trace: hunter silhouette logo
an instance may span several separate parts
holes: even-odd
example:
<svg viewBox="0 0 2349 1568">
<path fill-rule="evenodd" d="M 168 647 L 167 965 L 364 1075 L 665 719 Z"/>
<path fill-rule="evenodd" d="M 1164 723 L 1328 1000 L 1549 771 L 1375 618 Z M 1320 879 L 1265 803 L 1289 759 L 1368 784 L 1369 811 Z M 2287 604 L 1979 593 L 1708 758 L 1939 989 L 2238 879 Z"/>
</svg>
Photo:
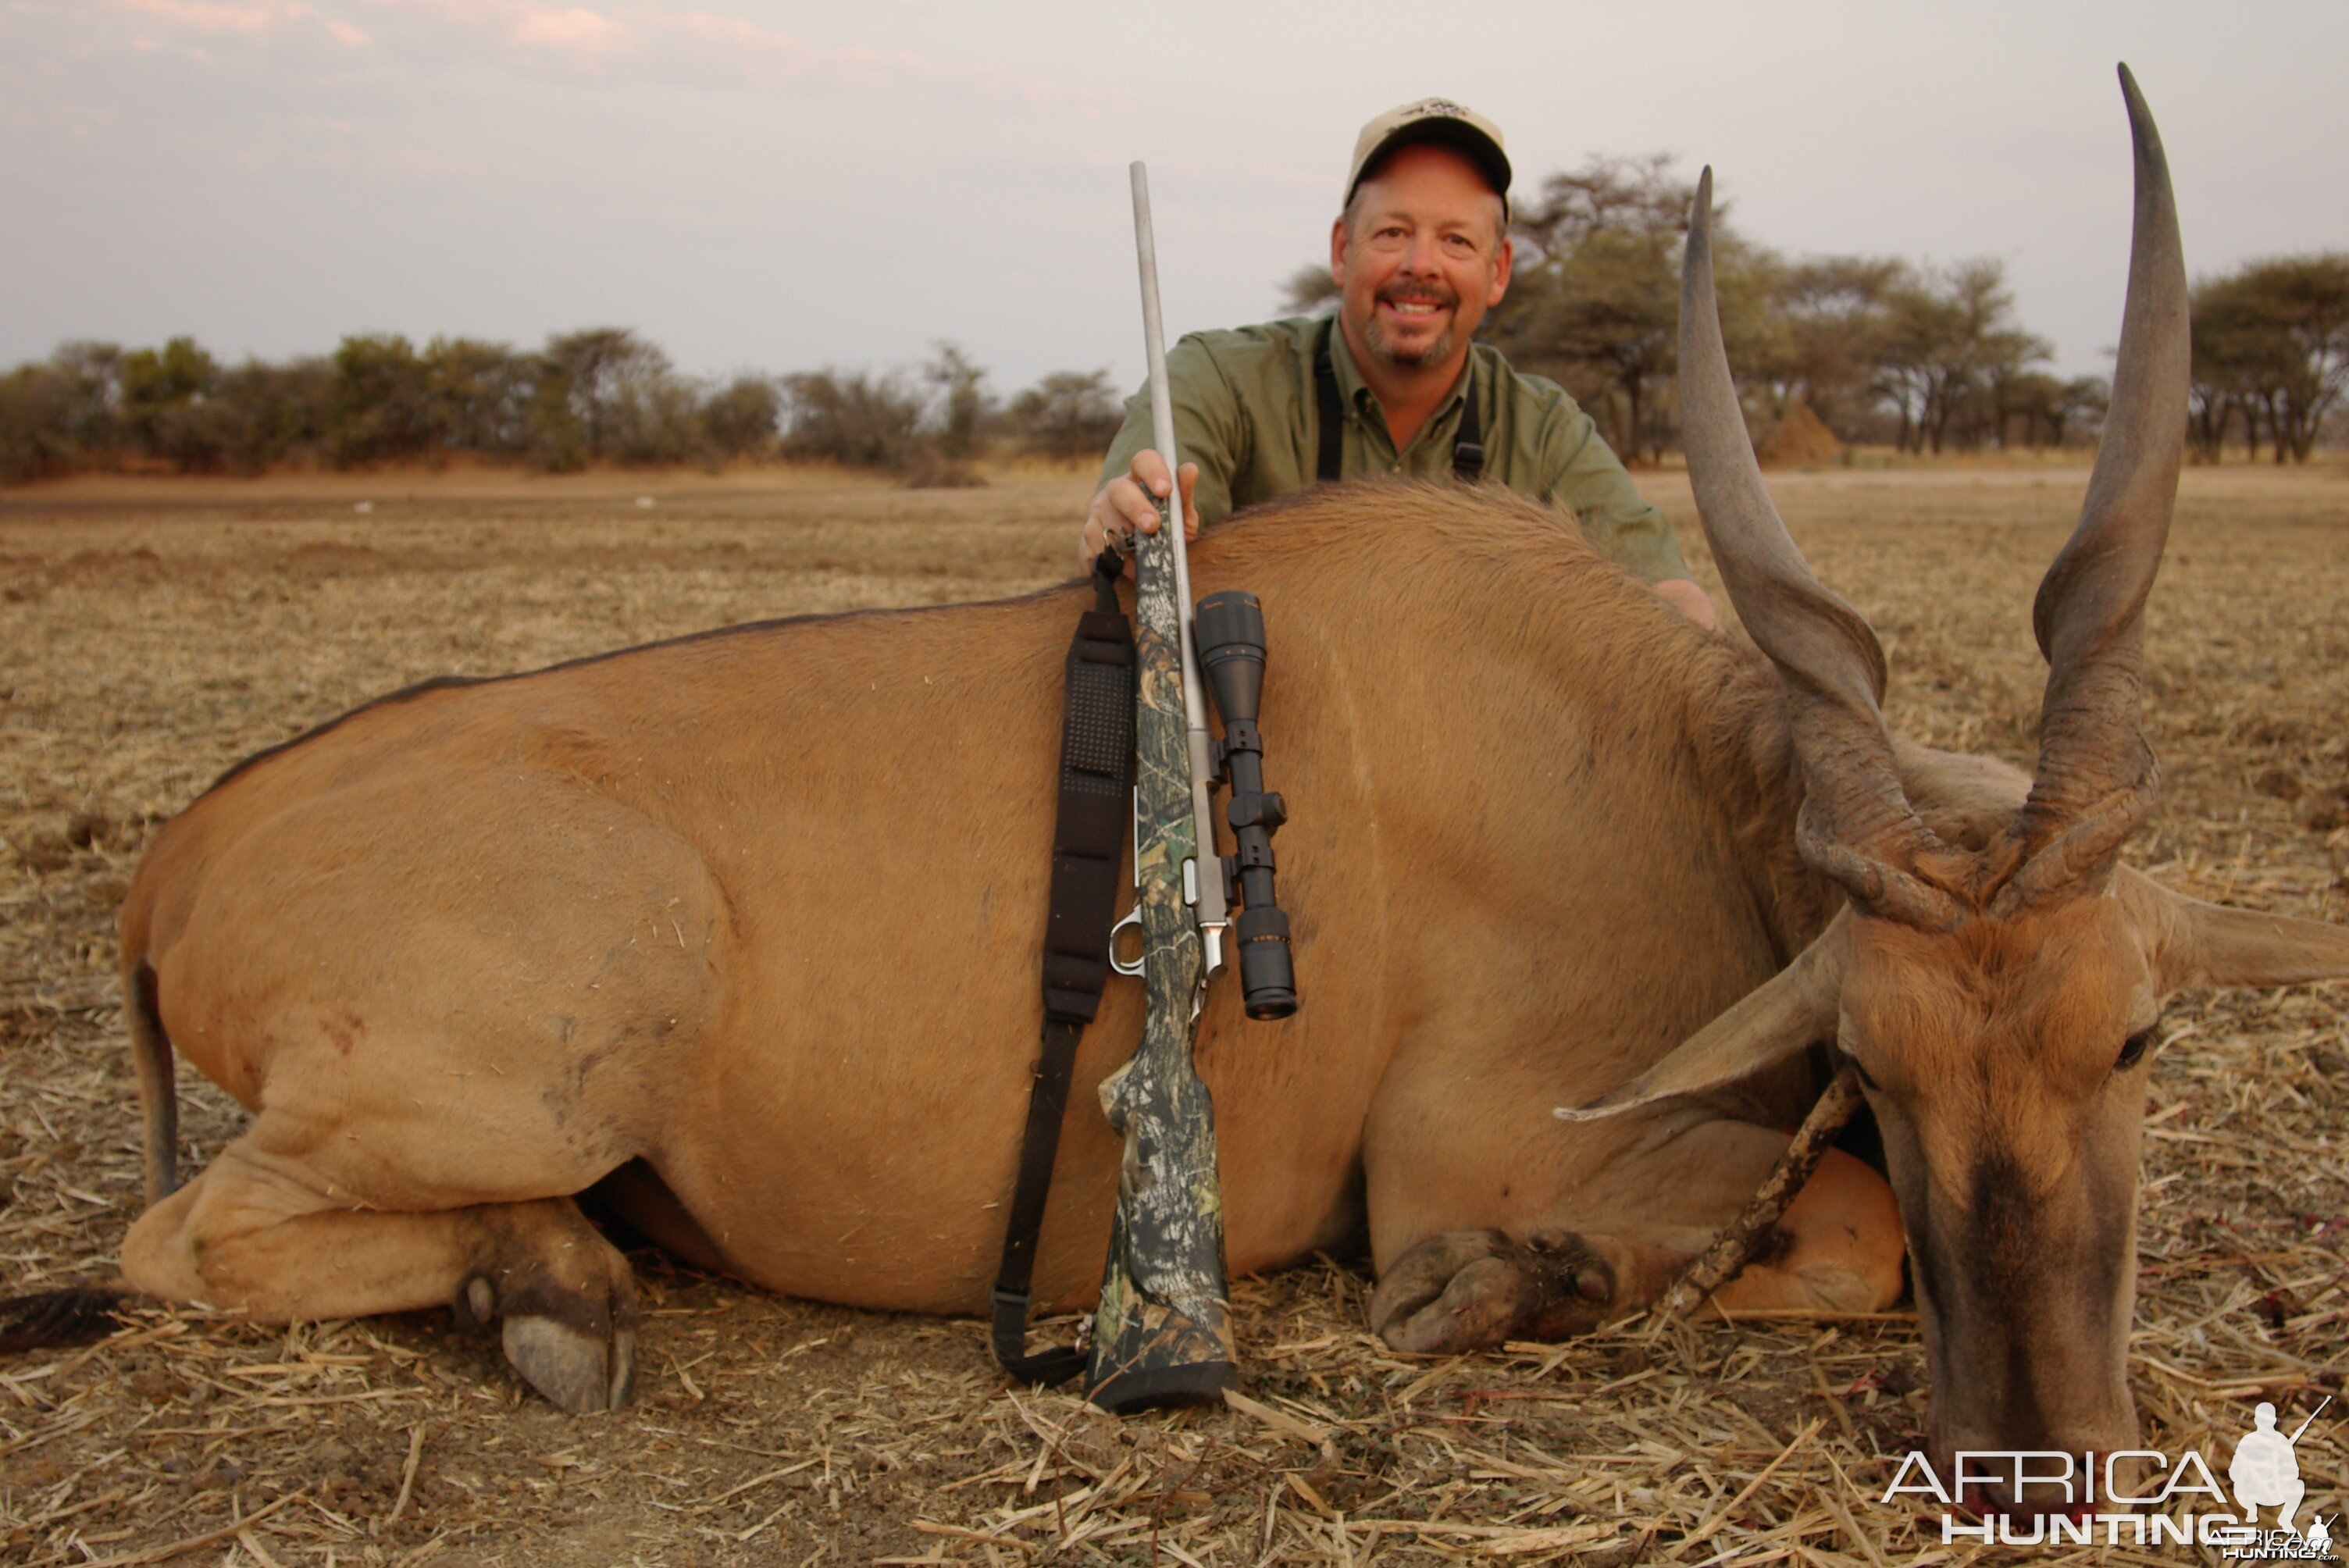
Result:
<svg viewBox="0 0 2349 1568">
<path fill-rule="evenodd" d="M 2294 1524 L 2293 1517 L 2307 1491 L 2299 1471 L 2296 1443 L 2331 1400 L 2329 1396 L 2288 1437 L 2278 1430 L 2275 1406 L 2263 1400 L 2254 1408 L 2254 1429 L 2239 1439 L 2227 1473 L 2245 1525 L 2256 1526 L 2261 1507 L 2276 1510 L 2266 1536 L 2224 1553 L 2229 1557 L 2285 1556 L 2330 1559 L 2331 1536 L 2324 1518 L 2314 1517 L 2304 1532 Z"/>
<path fill-rule="evenodd" d="M 2313 1412 L 2288 1439 L 2276 1430 L 2277 1417 L 2274 1405 L 2263 1401 L 2255 1408 L 2255 1429 L 2239 1440 L 2227 1473 L 2246 1523 L 2256 1523 L 2258 1509 L 2266 1505 L 2279 1510 L 2272 1522 L 2277 1527 L 2293 1531 L 2292 1516 L 2305 1494 L 2305 1485 L 2299 1476 L 2295 1443 L 2316 1416 Z"/>
</svg>

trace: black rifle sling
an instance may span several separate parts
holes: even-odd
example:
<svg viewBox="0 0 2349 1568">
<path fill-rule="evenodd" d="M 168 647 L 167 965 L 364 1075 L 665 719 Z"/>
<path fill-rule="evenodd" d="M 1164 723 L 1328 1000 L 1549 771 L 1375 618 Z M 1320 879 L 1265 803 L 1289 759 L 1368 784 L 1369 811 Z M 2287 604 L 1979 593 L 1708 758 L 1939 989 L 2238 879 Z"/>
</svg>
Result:
<svg viewBox="0 0 2349 1568">
<path fill-rule="evenodd" d="M 1316 476 L 1319 482 L 1332 482 L 1340 477 L 1340 448 L 1342 429 L 1342 406 L 1331 356 L 1331 344 L 1334 318 L 1325 318 L 1317 335 L 1314 361 L 1319 448 Z M 1465 394 L 1454 454 L 1454 477 L 1463 483 L 1475 483 L 1481 477 L 1485 457 L 1475 386 L 1473 356 L 1468 364 Z"/>
<path fill-rule="evenodd" d="M 991 1297 L 993 1351 L 1007 1372 L 1022 1382 L 1055 1384 L 1084 1369 L 1087 1353 L 1071 1347 L 1025 1351 L 1032 1270 L 1078 1045 L 1106 988 L 1118 876 L 1130 819 L 1134 728 L 1134 652 L 1131 627 L 1117 601 L 1115 584 L 1122 560 L 1105 550 L 1095 564 L 1096 608 L 1082 615 L 1066 661 L 1066 701 L 1042 983 L 1045 1018 L 999 1272 Z"/>
</svg>

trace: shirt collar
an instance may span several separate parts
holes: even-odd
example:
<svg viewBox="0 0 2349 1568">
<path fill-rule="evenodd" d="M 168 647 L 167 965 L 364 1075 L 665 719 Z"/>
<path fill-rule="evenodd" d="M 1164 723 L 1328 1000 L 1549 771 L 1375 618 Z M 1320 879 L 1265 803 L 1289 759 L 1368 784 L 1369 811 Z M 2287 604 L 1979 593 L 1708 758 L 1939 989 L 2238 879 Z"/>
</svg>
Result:
<svg viewBox="0 0 2349 1568">
<path fill-rule="evenodd" d="M 1331 331 L 1331 362 L 1342 402 L 1360 418 L 1377 403 L 1375 396 L 1361 376 L 1341 323 L 1333 321 Z M 1472 342 L 1468 357 L 1464 362 L 1461 373 L 1422 431 L 1422 438 L 1457 415 L 1473 378 L 1475 350 Z M 1384 426 L 1383 413 L 1381 409 L 1381 428 Z"/>
</svg>

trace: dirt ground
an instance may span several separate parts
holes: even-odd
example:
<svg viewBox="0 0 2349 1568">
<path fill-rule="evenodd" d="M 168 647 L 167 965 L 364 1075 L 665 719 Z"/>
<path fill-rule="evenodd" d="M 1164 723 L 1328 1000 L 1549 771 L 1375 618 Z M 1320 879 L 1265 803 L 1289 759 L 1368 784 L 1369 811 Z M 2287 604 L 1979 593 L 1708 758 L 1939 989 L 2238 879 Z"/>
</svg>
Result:
<svg viewBox="0 0 2349 1568">
<path fill-rule="evenodd" d="M 1878 1501 L 1921 1418 L 1923 1365 L 1914 1319 L 1614 1330 L 1568 1344 L 1444 1360 L 1398 1357 L 1363 1332 L 1361 1268 L 1333 1262 L 1236 1286 L 1236 1323 L 1256 1407 L 1112 1421 L 1063 1395 L 1006 1391 L 977 1324 L 868 1314 L 768 1297 L 637 1251 L 648 1310 L 634 1408 L 575 1420 L 526 1394 L 493 1348 L 435 1314 L 279 1329 L 157 1308 L 103 1345 L 0 1362 L 0 1562 L 315 1563 L 1176 1563 L 1515 1561 L 1891 1563 L 1951 1559 L 1933 1523 Z M 995 597 L 1066 577 L 1083 479 L 1016 475 L 980 490 L 913 491 L 832 478 L 764 474 L 719 479 L 339 477 L 246 483 L 79 481 L 0 495 L 0 1295 L 106 1278 L 140 1198 L 135 1097 L 113 983 L 113 910 L 150 834 L 230 762 L 382 691 L 440 672 L 498 673 L 735 621 L 811 611 Z M 2349 1369 L 2349 986 L 2182 995 L 2168 1014 L 2153 1087 L 2134 1376 L 2150 1448 L 2199 1448 L 2219 1469 L 2261 1398 L 2296 1424 Z M 2349 920 L 2349 470 L 2189 469 L 2150 624 L 2150 738 L 2166 768 L 2167 809 L 2133 859 L 2175 889 L 2261 908 Z M 2031 590 L 2078 507 L 2083 470 L 1778 475 L 1780 502 L 1817 569 L 1874 620 L 1891 655 L 1894 721 L 1922 738 L 2027 760 L 2042 670 L 2027 630 Z M 2313 1508 L 2338 1516 L 2349 1472 L 2348 1411 L 2336 1402 L 2298 1449 Z M 243 1114 L 211 1085 L 182 1076 L 185 1171 L 234 1135 Z M 1716 593 L 1679 476 L 1644 479 Z M 2177 1562 L 2180 1553 L 2095 1546 L 2068 1560 Z"/>
</svg>

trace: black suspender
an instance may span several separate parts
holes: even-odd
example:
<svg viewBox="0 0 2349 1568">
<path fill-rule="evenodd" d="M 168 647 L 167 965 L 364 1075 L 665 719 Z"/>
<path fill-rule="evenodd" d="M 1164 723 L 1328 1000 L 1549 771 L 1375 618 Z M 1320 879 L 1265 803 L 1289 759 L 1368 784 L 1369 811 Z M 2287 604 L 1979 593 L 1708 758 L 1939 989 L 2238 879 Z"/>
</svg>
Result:
<svg viewBox="0 0 2349 1568">
<path fill-rule="evenodd" d="M 1473 484 L 1480 480 L 1485 459 L 1474 375 L 1473 347 L 1472 356 L 1467 364 L 1463 407 L 1456 437 L 1454 461 L 1454 476 L 1460 482 Z"/>
<path fill-rule="evenodd" d="M 1319 449 L 1316 476 L 1320 482 L 1332 482 L 1340 477 L 1340 449 L 1343 412 L 1331 356 L 1334 317 L 1324 319 L 1317 335 L 1314 363 Z M 1453 469 L 1454 478 L 1464 483 L 1475 483 L 1481 477 L 1485 457 L 1475 384 L 1473 352 L 1467 368 L 1463 408 L 1455 443 Z"/>
<path fill-rule="evenodd" d="M 1342 429 L 1342 407 L 1331 356 L 1331 342 L 1335 317 L 1324 319 L 1317 335 L 1314 363 L 1319 450 L 1316 477 L 1319 482 L 1333 482 L 1340 477 L 1340 447 Z"/>
</svg>

